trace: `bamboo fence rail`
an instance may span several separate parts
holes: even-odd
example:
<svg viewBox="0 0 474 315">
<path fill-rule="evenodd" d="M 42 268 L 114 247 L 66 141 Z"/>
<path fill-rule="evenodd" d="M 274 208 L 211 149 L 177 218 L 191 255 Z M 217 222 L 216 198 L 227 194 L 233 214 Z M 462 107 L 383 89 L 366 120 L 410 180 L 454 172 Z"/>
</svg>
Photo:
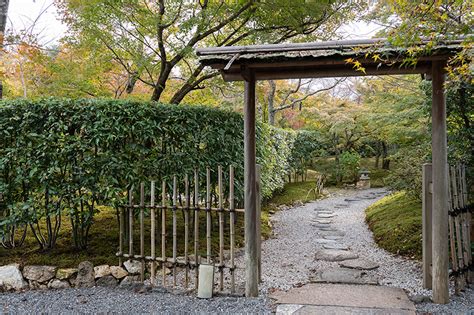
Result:
<svg viewBox="0 0 474 315">
<path fill-rule="evenodd" d="M 138 192 L 133 187 L 128 192 L 128 203 L 120 207 L 119 220 L 119 250 L 116 255 L 119 259 L 119 265 L 123 265 L 124 259 L 133 259 L 141 262 L 140 281 L 144 282 L 146 270 L 150 272 L 151 284 L 158 284 L 157 265 L 161 268 L 161 284 L 167 287 L 170 280 L 172 288 L 178 285 L 178 267 L 184 274 L 182 283 L 186 289 L 190 287 L 191 272 L 194 272 L 195 277 L 194 284 L 196 289 L 198 284 L 198 268 L 201 263 L 212 264 L 217 269 L 218 285 L 218 291 L 224 291 L 225 273 L 229 273 L 229 284 L 231 293 L 235 292 L 236 213 L 245 213 L 244 209 L 235 209 L 234 167 L 230 166 L 228 173 L 228 186 L 224 184 L 224 174 L 222 166 L 217 167 L 217 187 L 211 187 L 211 168 L 206 168 L 206 193 L 203 200 L 200 195 L 198 170 L 193 173 L 193 182 L 188 175 L 181 178 L 173 176 L 170 187 L 165 179 L 161 183 L 161 202 L 156 201 L 156 182 L 140 183 Z M 201 252 L 200 225 L 200 214 L 205 211 L 205 252 Z M 135 253 L 134 231 L 136 218 L 138 218 L 139 232 L 139 254 Z M 212 233 L 218 233 L 218 251 L 212 248 Z M 178 237 L 184 237 L 184 252 L 178 254 Z M 178 211 L 181 211 L 184 224 L 178 234 Z M 217 231 L 213 231 L 212 213 L 217 213 Z M 172 242 L 172 256 L 167 255 L 167 247 L 170 237 Z M 149 254 L 145 252 L 146 238 L 150 241 Z M 169 228 L 168 215 L 171 215 L 171 231 L 167 231 Z M 228 258 L 223 254 L 226 246 L 229 250 Z M 139 204 L 134 202 L 134 197 L 138 194 L 139 198 Z M 229 244 L 225 244 L 225 237 L 227 231 Z M 225 195 L 225 185 L 228 189 L 228 195 L 225 199 Z M 161 250 L 157 251 L 157 245 L 158 241 L 161 245 Z M 193 240 L 190 239 L 193 225 Z M 155 237 L 161 232 L 161 239 Z M 145 191 L 148 186 L 150 191 Z M 145 201 L 149 196 L 149 202 Z M 161 229 L 157 230 L 161 223 Z"/>
</svg>

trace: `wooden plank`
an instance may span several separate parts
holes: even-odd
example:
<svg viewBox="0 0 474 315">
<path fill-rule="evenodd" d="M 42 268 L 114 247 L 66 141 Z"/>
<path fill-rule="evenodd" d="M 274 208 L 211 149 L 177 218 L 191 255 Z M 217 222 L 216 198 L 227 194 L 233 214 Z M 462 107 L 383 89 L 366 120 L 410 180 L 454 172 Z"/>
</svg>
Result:
<svg viewBox="0 0 474 315">
<path fill-rule="evenodd" d="M 423 287 L 427 289 L 432 289 L 432 278 L 431 274 L 432 258 L 432 194 L 430 188 L 432 185 L 432 167 L 431 163 L 427 163 L 422 165 L 422 181 L 423 185 L 422 190 L 422 238 L 423 244 L 422 248 L 423 264 Z"/>
<path fill-rule="evenodd" d="M 166 232 L 166 212 L 167 208 L 166 201 L 166 183 L 164 179 L 162 182 L 162 199 L 161 203 L 162 211 L 162 216 L 161 221 L 162 219 L 161 238 L 161 246 L 162 246 L 161 250 L 162 258 L 163 262 L 161 266 L 162 268 L 162 285 L 166 287 Z"/>
<path fill-rule="evenodd" d="M 189 214 L 190 204 L 189 181 L 189 177 L 186 173 L 185 180 L 185 199 L 184 220 L 185 224 L 184 241 L 185 242 L 184 247 L 185 255 L 184 253 L 185 267 L 185 288 L 187 289 L 189 285 L 189 258 L 188 254 L 189 250 Z"/>
<path fill-rule="evenodd" d="M 262 245 L 261 236 L 261 166 L 257 164 L 256 168 L 256 172 L 257 202 L 257 216 L 256 227 L 257 233 L 256 231 L 257 245 L 257 250 L 258 272 L 258 282 L 261 283 L 262 281 L 262 268 L 261 263 L 262 265 L 261 252 L 261 243 Z"/>
<path fill-rule="evenodd" d="M 230 269 L 231 283 L 231 293 L 235 293 L 235 252 L 234 254 L 235 248 L 235 229 L 234 225 L 235 221 L 235 214 L 234 210 L 235 206 L 234 187 L 234 170 L 233 166 L 229 166 L 229 200 L 230 222 L 230 261 L 230 265 L 231 271 Z"/>
<path fill-rule="evenodd" d="M 121 207 L 119 209 L 119 255 L 120 253 L 119 260 L 119 266 L 121 266 L 123 265 L 122 256 L 124 252 L 123 251 L 124 230 L 124 219 L 125 221 L 124 213 L 124 209 L 125 208 Z"/>
<path fill-rule="evenodd" d="M 219 291 L 223 291 L 224 277 L 223 269 L 224 261 L 224 231 L 223 208 L 223 180 L 222 167 L 220 164 L 218 167 L 218 206 L 222 210 L 218 212 L 219 228 Z"/>
<path fill-rule="evenodd" d="M 472 256 L 471 239 L 472 219 L 472 215 L 469 211 L 466 214 L 467 233 L 466 237 L 468 262 L 471 267 L 472 265 Z M 464 206 L 468 206 L 468 192 L 466 176 L 466 165 L 460 165 L 461 171 L 461 190 Z M 474 280 L 474 273 L 472 270 L 468 270 L 467 281 L 472 284 Z"/>
<path fill-rule="evenodd" d="M 173 176 L 173 198 L 172 221 L 173 227 L 172 225 L 173 241 L 173 287 L 176 287 L 177 277 L 176 272 L 177 272 L 176 268 L 177 248 L 177 216 L 176 212 L 177 200 L 177 180 L 176 176 L 177 175 Z"/>
<path fill-rule="evenodd" d="M 449 238 L 450 250 L 452 266 L 452 270 L 457 273 L 458 269 L 458 263 L 456 253 L 456 246 L 455 233 L 454 218 L 449 214 Z M 449 211 L 455 209 L 454 203 L 455 205 L 455 200 L 453 192 L 453 189 L 451 189 L 451 185 L 448 184 Z M 455 290 L 456 294 L 459 293 L 460 287 L 459 277 L 457 275 L 455 278 Z M 448 176 L 448 179 L 452 179 L 452 176 Z"/>
<path fill-rule="evenodd" d="M 466 266 L 470 266 L 470 262 L 472 261 L 471 247 L 470 238 L 470 233 L 469 224 L 468 213 L 464 212 L 460 216 L 461 220 L 462 232 L 462 240 L 463 254 L 464 262 Z M 465 178 L 463 178 L 463 173 L 460 163 L 456 167 L 456 171 L 458 175 L 459 202 L 460 208 L 465 208 L 467 205 L 467 193 L 464 193 L 465 187 Z M 465 280 L 469 283 L 470 275 L 468 270 L 465 275 Z"/>
<path fill-rule="evenodd" d="M 198 287 L 199 269 L 200 260 L 198 255 L 199 247 L 199 185 L 198 170 L 196 169 L 194 173 L 194 210 L 195 211 L 194 218 L 194 248 L 195 272 L 195 285 L 196 291 Z"/>
<path fill-rule="evenodd" d="M 143 181 L 140 185 L 140 207 L 141 205 L 140 212 L 140 249 L 141 263 L 140 280 L 143 284 L 144 281 L 145 271 L 145 261 L 144 256 L 145 258 L 144 249 L 145 240 L 144 234 L 145 236 L 144 227 L 144 185 Z"/>
<path fill-rule="evenodd" d="M 457 262 L 459 269 L 463 269 L 465 266 L 465 262 L 463 254 L 462 237 L 462 224 L 460 215 L 456 215 L 454 219 L 454 227 L 456 243 L 457 252 L 456 253 Z M 458 180 L 456 171 L 455 167 L 451 166 L 450 169 L 450 179 L 453 202 L 453 208 L 458 209 L 461 204 L 458 192 Z M 457 290 L 463 290 L 465 285 L 465 278 L 462 274 L 457 276 Z"/>
<path fill-rule="evenodd" d="M 249 81 L 245 81 L 244 110 L 244 180 L 245 194 L 244 198 L 245 212 L 245 266 L 246 274 L 245 293 L 247 297 L 258 297 L 258 270 L 257 251 L 256 228 L 256 205 L 257 201 L 256 190 L 256 150 L 255 127 L 255 74 L 252 72 L 248 72 Z"/>
<path fill-rule="evenodd" d="M 151 227 L 150 236 L 151 258 L 152 258 L 151 265 L 151 271 L 150 269 L 151 277 L 151 285 L 153 286 L 155 285 L 156 277 L 156 264 L 155 260 L 156 256 L 156 246 L 155 248 L 156 242 L 155 238 L 156 236 L 156 222 L 155 201 L 155 181 L 151 181 L 150 192 L 151 193 L 150 200 L 150 204 L 151 208 L 150 213 Z"/>
<path fill-rule="evenodd" d="M 211 264 L 211 255 L 212 257 L 211 248 L 211 214 L 210 210 L 211 206 L 211 188 L 210 169 L 209 166 L 206 170 L 206 260 L 207 264 Z"/>
<path fill-rule="evenodd" d="M 133 208 L 131 207 L 133 204 L 133 185 L 132 187 L 129 191 L 129 207 L 128 211 L 129 217 L 129 255 L 132 256 L 133 256 L 134 253 L 133 248 Z"/>
<path fill-rule="evenodd" d="M 445 238 L 448 234 L 448 215 L 447 176 L 448 172 L 447 167 L 447 143 L 446 120 L 446 108 L 444 88 L 444 72 L 445 62 L 433 61 L 432 66 L 432 147 L 433 189 L 433 231 L 432 239 L 433 245 L 432 249 L 433 261 L 433 302 L 440 304 L 444 304 L 449 302 L 449 290 L 448 268 L 449 264 L 448 243 Z"/>
</svg>

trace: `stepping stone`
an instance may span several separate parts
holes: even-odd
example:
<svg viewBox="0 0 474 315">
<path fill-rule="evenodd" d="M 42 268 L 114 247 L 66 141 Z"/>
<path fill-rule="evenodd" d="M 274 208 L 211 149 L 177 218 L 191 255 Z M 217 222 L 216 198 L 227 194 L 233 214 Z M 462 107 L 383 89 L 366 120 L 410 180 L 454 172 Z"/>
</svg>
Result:
<svg viewBox="0 0 474 315">
<path fill-rule="evenodd" d="M 345 260 L 356 259 L 360 257 L 356 254 L 350 251 L 333 249 L 324 249 L 317 252 L 316 251 L 315 258 L 316 260 L 331 261 L 341 261 Z"/>
<path fill-rule="evenodd" d="M 320 232 L 321 231 L 328 232 L 332 232 L 336 231 L 336 232 L 338 231 L 333 228 L 329 226 L 325 226 L 323 227 L 319 227 Z"/>
<path fill-rule="evenodd" d="M 331 214 L 335 213 L 331 210 L 325 210 L 323 211 L 319 211 L 316 213 L 327 214 Z"/>
<path fill-rule="evenodd" d="M 346 202 L 352 202 L 359 201 L 361 200 L 357 198 L 351 199 L 353 198 L 347 198 L 343 200 Z"/>
<path fill-rule="evenodd" d="M 349 247 L 343 244 L 337 243 L 326 243 L 328 244 L 323 244 L 323 248 L 327 249 L 344 250 L 349 250 Z"/>
<path fill-rule="evenodd" d="M 323 244 L 331 244 L 336 242 L 337 241 L 323 238 L 319 238 L 314 240 L 316 243 Z"/>
<path fill-rule="evenodd" d="M 368 275 L 363 271 L 345 268 L 330 268 L 317 272 L 315 276 L 310 277 L 310 282 L 317 283 L 328 283 L 351 284 L 365 284 L 378 285 L 378 279 L 372 276 Z"/>
<path fill-rule="evenodd" d="M 337 215 L 335 214 L 331 214 L 319 213 L 318 216 L 320 218 L 331 218 Z"/>
<path fill-rule="evenodd" d="M 416 309 L 414 304 L 403 290 L 398 288 L 385 286 L 363 285 L 329 284 L 321 283 L 310 283 L 303 286 L 285 291 L 276 291 L 269 294 L 270 298 L 274 299 L 277 305 L 276 314 L 323 314 L 360 315 L 365 314 L 376 315 L 395 314 L 399 315 L 406 314 L 415 315 Z"/>
<path fill-rule="evenodd" d="M 362 258 L 358 258 L 360 259 L 347 260 L 340 263 L 338 264 L 342 267 L 355 269 L 364 270 L 372 270 L 377 268 L 380 266 L 376 263 Z"/>
<path fill-rule="evenodd" d="M 350 205 L 346 204 L 337 204 L 333 207 L 338 208 L 346 208 Z"/>
<path fill-rule="evenodd" d="M 323 237 L 324 239 L 334 241 L 343 239 L 343 237 L 338 235 L 324 235 Z"/>
<path fill-rule="evenodd" d="M 312 226 L 319 228 L 323 230 L 328 229 L 332 230 L 331 226 L 328 224 L 327 224 L 311 223 Z"/>
<path fill-rule="evenodd" d="M 377 198 L 374 196 L 362 196 L 359 198 L 369 200 Z"/>
<path fill-rule="evenodd" d="M 341 237 L 345 236 L 345 232 L 337 230 L 332 230 L 334 231 L 320 231 L 319 234 L 321 234 L 324 239 L 327 236 L 334 236 Z"/>
<path fill-rule="evenodd" d="M 316 222 L 320 224 L 328 224 L 332 223 L 332 220 L 324 219 L 318 219 L 313 221 Z"/>
</svg>

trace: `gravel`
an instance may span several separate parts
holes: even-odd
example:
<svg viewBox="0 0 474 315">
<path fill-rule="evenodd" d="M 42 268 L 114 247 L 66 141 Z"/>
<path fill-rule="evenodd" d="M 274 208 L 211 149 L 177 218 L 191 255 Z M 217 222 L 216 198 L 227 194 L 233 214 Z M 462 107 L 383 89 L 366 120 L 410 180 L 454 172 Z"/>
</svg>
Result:
<svg viewBox="0 0 474 315">
<path fill-rule="evenodd" d="M 421 264 L 389 253 L 377 247 L 366 224 L 364 211 L 368 206 L 388 193 L 383 189 L 360 190 L 333 190 L 328 198 L 290 209 L 278 212 L 271 217 L 274 236 L 262 243 L 262 278 L 263 282 L 260 286 L 261 294 L 259 298 L 251 299 L 235 296 L 220 296 L 207 300 L 196 299 L 193 293 L 171 293 L 164 289 L 110 288 L 69 289 L 53 291 L 29 291 L 22 293 L 6 293 L 0 296 L 0 313 L 196 313 L 270 313 L 274 310 L 271 301 L 265 296 L 275 290 L 286 290 L 309 282 L 310 278 L 323 269 L 339 267 L 338 262 L 315 260 L 315 253 L 323 248 L 324 242 L 315 241 L 323 238 L 324 234 L 315 224 L 318 219 L 318 211 L 334 212 L 335 216 L 329 219 L 331 229 L 345 232 L 335 239 L 338 244 L 346 245 L 353 252 L 364 258 L 379 264 L 379 268 L 366 272 L 371 276 L 379 278 L 380 284 L 402 288 L 411 296 L 420 295 L 431 296 L 431 291 L 422 289 Z M 430 303 L 421 303 L 416 305 L 418 312 L 457 314 L 461 313 L 474 312 L 474 290 L 468 289 L 461 295 L 453 297 L 448 305 L 437 305 Z M 244 261 L 243 252 L 239 251 L 236 258 L 236 285 L 238 294 L 242 294 L 244 286 Z M 228 289 L 229 278 L 226 274 L 225 282 Z M 181 271 L 177 279 L 184 277 Z"/>
</svg>

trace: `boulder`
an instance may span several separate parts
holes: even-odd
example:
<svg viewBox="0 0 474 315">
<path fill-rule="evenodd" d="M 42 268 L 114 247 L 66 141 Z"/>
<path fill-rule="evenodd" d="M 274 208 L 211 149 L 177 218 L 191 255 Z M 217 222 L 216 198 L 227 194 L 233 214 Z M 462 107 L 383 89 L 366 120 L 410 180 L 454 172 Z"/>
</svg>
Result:
<svg viewBox="0 0 474 315">
<path fill-rule="evenodd" d="M 140 261 L 132 260 L 126 260 L 123 265 L 130 275 L 131 274 L 139 274 L 141 271 L 141 263 Z"/>
<path fill-rule="evenodd" d="M 96 280 L 97 278 L 101 278 L 107 276 L 111 274 L 110 266 L 108 265 L 102 265 L 94 267 L 94 272 Z"/>
<path fill-rule="evenodd" d="M 0 266 L 0 291 L 21 290 L 27 288 L 28 284 L 24 279 L 19 269 L 19 264 L 10 264 L 12 265 Z"/>
<path fill-rule="evenodd" d="M 75 281 L 75 286 L 79 288 L 84 287 L 92 287 L 95 285 L 94 268 L 92 263 L 88 261 L 84 261 L 79 264 L 78 269 L 77 277 Z"/>
<path fill-rule="evenodd" d="M 121 279 L 127 276 L 128 274 L 128 272 L 123 268 L 119 266 L 110 266 L 110 269 L 111 275 L 117 279 Z"/>
<path fill-rule="evenodd" d="M 53 279 L 48 283 L 48 288 L 51 289 L 66 289 L 71 287 L 68 281 L 65 280 Z"/>
<path fill-rule="evenodd" d="M 48 288 L 47 284 L 45 283 L 41 283 L 33 280 L 29 280 L 29 288 L 32 290 L 47 290 Z"/>
<path fill-rule="evenodd" d="M 118 282 L 112 275 L 107 275 L 105 276 L 100 278 L 96 281 L 96 285 L 98 286 L 107 287 L 113 287 L 117 286 Z"/>
<path fill-rule="evenodd" d="M 58 269 L 56 272 L 56 278 L 60 280 L 65 280 L 69 279 L 74 275 L 77 273 L 78 269 L 76 268 L 64 268 L 62 269 Z"/>
<path fill-rule="evenodd" d="M 120 286 L 125 286 L 135 284 L 140 282 L 140 276 L 136 275 L 130 275 L 128 276 L 127 276 L 121 281 Z"/>
<path fill-rule="evenodd" d="M 55 277 L 57 269 L 57 267 L 51 266 L 45 266 L 32 265 L 28 266 L 25 266 L 23 270 L 23 276 L 27 279 L 33 281 L 35 281 L 41 283 L 46 282 Z"/>
</svg>

